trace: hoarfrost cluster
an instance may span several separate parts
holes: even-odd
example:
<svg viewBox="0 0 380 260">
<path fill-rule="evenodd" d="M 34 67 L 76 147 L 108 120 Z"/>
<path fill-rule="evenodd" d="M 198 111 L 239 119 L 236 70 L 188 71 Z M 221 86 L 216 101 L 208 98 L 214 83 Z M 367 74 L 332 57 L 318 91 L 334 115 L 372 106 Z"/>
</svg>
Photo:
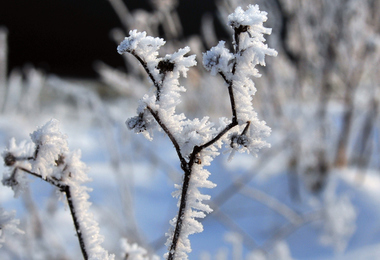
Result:
<svg viewBox="0 0 380 260">
<path fill-rule="evenodd" d="M 74 222 L 80 244 L 86 259 L 97 260 L 101 260 L 114 259 L 114 256 L 109 254 L 101 245 L 103 238 L 100 234 L 98 224 L 95 220 L 93 215 L 89 210 L 91 203 L 88 201 L 90 189 L 82 185 L 90 180 L 86 173 L 87 167 L 80 159 L 81 155 L 80 151 L 76 151 L 70 152 L 67 144 L 67 137 L 60 132 L 58 120 L 52 119 L 30 135 L 32 142 L 24 141 L 17 145 L 15 139 L 11 140 L 7 150 L 3 153 L 4 161 L 9 168 L 8 172 L 4 174 L 2 181 L 4 185 L 9 186 L 14 190 L 15 196 L 19 196 L 27 187 L 29 184 L 28 174 L 41 179 L 53 185 L 66 195 L 67 200 Z"/>
<path fill-rule="evenodd" d="M 186 56 L 190 51 L 189 47 L 182 48 L 173 54 L 169 54 L 163 57 L 158 57 L 159 50 L 165 43 L 163 39 L 146 36 L 145 32 L 130 31 L 128 36 L 120 44 L 117 49 L 120 54 L 127 53 L 132 54 L 144 68 L 153 86 L 153 91 L 149 94 L 144 95 L 137 110 L 137 116 L 128 119 L 126 123 L 129 129 L 133 129 L 137 133 L 143 133 L 148 139 L 152 140 L 154 130 L 164 131 L 172 142 L 179 158 L 184 175 L 182 185 L 176 185 L 177 190 L 172 195 L 178 199 L 179 214 L 170 222 L 173 228 L 169 230 L 167 243 L 168 253 L 164 255 L 168 259 L 187 259 L 187 253 L 192 252 L 188 236 L 195 233 L 202 232 L 204 226 L 196 219 L 203 218 L 213 210 L 203 202 L 211 197 L 200 193 L 199 188 L 212 188 L 217 185 L 208 180 L 209 172 L 202 167 L 210 165 L 213 158 L 217 156 L 223 145 L 231 152 L 230 160 L 236 151 L 256 154 L 260 149 L 270 145 L 263 139 L 270 134 L 270 129 L 264 122 L 259 120 L 252 104 L 252 96 L 256 91 L 251 77 L 260 77 L 256 65 L 265 66 L 265 55 L 276 56 L 277 52 L 264 44 L 265 40 L 263 34 L 270 34 L 271 30 L 262 26 L 268 13 L 259 11 L 258 6 L 249 5 L 246 11 L 239 7 L 228 18 L 228 24 L 234 31 L 234 48 L 233 52 L 226 48 L 224 40 L 203 55 L 203 66 L 213 75 L 220 74 L 226 83 L 230 99 L 232 115 L 231 119 L 221 118 L 219 128 L 207 118 L 190 120 L 183 114 L 176 114 L 176 107 L 180 102 L 180 94 L 186 90 L 179 83 L 179 76 L 186 77 L 189 68 L 196 65 L 195 55 Z"/>
</svg>

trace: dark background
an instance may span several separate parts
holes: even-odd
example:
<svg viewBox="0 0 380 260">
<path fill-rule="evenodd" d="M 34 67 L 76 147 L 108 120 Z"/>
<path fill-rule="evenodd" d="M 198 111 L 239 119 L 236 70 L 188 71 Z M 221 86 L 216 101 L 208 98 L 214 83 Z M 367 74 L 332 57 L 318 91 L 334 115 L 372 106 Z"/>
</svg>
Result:
<svg viewBox="0 0 380 260">
<path fill-rule="evenodd" d="M 122 27 L 120 22 L 108 0 L 11 0 L 2 2 L 0 9 L 0 26 L 8 29 L 8 65 L 10 70 L 16 67 L 22 67 L 26 64 L 30 64 L 45 71 L 63 76 L 78 77 L 96 77 L 97 75 L 93 68 L 94 61 L 100 60 L 114 67 L 123 66 L 123 60 L 116 51 L 116 44 L 111 40 L 110 31 L 116 27 Z M 215 13 L 215 3 L 211 0 L 179 0 L 178 11 L 184 31 L 185 37 L 199 32 L 201 16 L 206 12 Z M 138 1 L 124 1 L 131 12 L 140 7 L 151 11 L 151 6 L 149 0 L 140 0 Z"/>
</svg>

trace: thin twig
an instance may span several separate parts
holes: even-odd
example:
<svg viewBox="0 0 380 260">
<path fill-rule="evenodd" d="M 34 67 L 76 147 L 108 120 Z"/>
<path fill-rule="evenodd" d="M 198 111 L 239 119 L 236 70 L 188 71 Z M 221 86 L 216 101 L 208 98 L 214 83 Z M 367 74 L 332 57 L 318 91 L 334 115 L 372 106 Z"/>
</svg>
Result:
<svg viewBox="0 0 380 260">
<path fill-rule="evenodd" d="M 152 81 L 157 90 L 156 98 L 158 102 L 160 98 L 161 86 L 156 80 L 151 72 L 148 67 L 146 62 L 138 55 L 137 55 L 135 51 L 131 51 L 133 52 L 130 52 L 141 64 L 148 75 L 149 77 Z"/>
<path fill-rule="evenodd" d="M 157 122 L 168 136 L 175 148 L 178 156 L 181 162 L 181 167 L 185 173 L 183 183 L 181 196 L 181 200 L 177 220 L 172 242 L 170 248 L 169 253 L 168 260 L 173 260 L 174 258 L 176 248 L 182 228 L 183 218 L 185 211 L 186 207 L 187 191 L 189 186 L 191 175 L 191 168 L 187 162 L 184 158 L 181 153 L 180 147 L 178 143 L 173 135 L 161 119 L 157 112 L 156 112 L 151 108 L 148 105 L 147 108 L 150 112 Z"/>
<path fill-rule="evenodd" d="M 73 220 L 77 235 L 81 250 L 84 259 L 86 260 L 88 259 L 88 255 L 86 249 L 85 243 L 80 229 L 80 225 L 78 220 L 76 214 L 75 206 L 74 206 L 69 185 L 60 183 L 59 180 L 56 180 L 52 178 L 44 178 L 40 175 L 25 168 L 21 167 L 17 167 L 14 169 L 18 169 L 30 174 L 47 182 L 60 189 L 60 191 L 65 193 L 66 197 L 70 210 Z"/>
<path fill-rule="evenodd" d="M 191 154 L 189 162 L 187 164 L 186 162 L 180 153 L 180 147 L 177 148 L 173 141 L 172 141 L 176 148 L 178 154 L 181 161 L 181 166 L 185 173 L 182 187 L 181 198 L 179 209 L 177 217 L 177 221 L 172 241 L 169 252 L 168 260 L 173 260 L 176 252 L 176 249 L 180 234 L 182 229 L 182 225 L 186 208 L 187 192 L 189 185 L 192 171 L 192 167 L 196 161 L 198 154 L 204 149 L 212 145 L 225 135 L 226 133 L 238 124 L 236 108 L 235 100 L 233 90 L 233 81 L 228 81 L 224 74 L 222 72 L 221 74 L 224 79 L 228 84 L 228 90 L 230 99 L 232 114 L 232 122 L 228 125 L 217 135 L 209 141 L 200 146 L 195 145 Z M 163 123 L 158 122 L 161 127 L 165 126 L 166 130 L 163 128 L 165 132 L 169 135 L 169 138 L 173 137 L 170 132 Z M 234 75 L 236 71 L 237 61 L 235 60 L 232 70 L 232 74 Z M 238 41 L 236 45 L 238 49 L 239 48 Z"/>
<path fill-rule="evenodd" d="M 74 206 L 71 194 L 70 186 L 69 185 L 65 185 L 65 187 L 64 191 L 66 195 L 66 197 L 70 210 L 74 224 L 78 238 L 79 242 L 83 257 L 86 260 L 88 259 L 88 255 L 86 251 L 86 247 L 83 238 L 79 223 L 76 215 L 75 206 Z"/>
<path fill-rule="evenodd" d="M 168 136 L 171 141 L 173 144 L 176 150 L 176 151 L 181 163 L 181 167 L 185 172 L 185 168 L 188 166 L 186 161 L 183 156 L 182 156 L 180 147 L 177 141 L 174 136 L 167 127 L 161 119 L 158 113 L 151 108 L 152 107 L 147 106 L 147 108 L 152 115 L 155 119 L 156 121 Z"/>
<path fill-rule="evenodd" d="M 183 184 L 182 188 L 180 205 L 175 229 L 173 236 L 173 239 L 170 248 L 169 253 L 168 260 L 173 260 L 176 252 L 176 249 L 178 242 L 180 234 L 181 234 L 183 221 L 187 203 L 187 193 L 190 181 L 191 175 L 191 169 L 187 170 L 185 170 L 185 172 Z"/>
</svg>

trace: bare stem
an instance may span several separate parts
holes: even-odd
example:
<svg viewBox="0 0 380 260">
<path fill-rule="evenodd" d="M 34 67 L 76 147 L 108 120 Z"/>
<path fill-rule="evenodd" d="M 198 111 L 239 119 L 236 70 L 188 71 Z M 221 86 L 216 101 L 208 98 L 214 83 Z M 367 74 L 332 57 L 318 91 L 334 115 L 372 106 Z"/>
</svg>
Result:
<svg viewBox="0 0 380 260">
<path fill-rule="evenodd" d="M 53 177 L 47 177 L 45 178 L 39 174 L 31 171 L 23 167 L 14 167 L 14 173 L 15 175 L 17 170 L 21 170 L 33 176 L 41 179 L 49 183 L 58 188 L 62 192 L 66 193 L 66 198 L 68 203 L 73 220 L 77 235 L 81 250 L 84 259 L 86 260 L 88 259 L 88 255 L 83 237 L 80 228 L 80 224 L 76 215 L 75 204 L 74 206 L 71 193 L 70 186 L 61 182 L 62 181 Z M 28 160 L 35 160 L 37 157 L 39 149 L 39 146 L 37 146 L 33 157 L 16 157 L 11 154 L 9 154 L 15 161 Z"/>
<path fill-rule="evenodd" d="M 82 254 L 84 259 L 86 260 L 88 259 L 88 255 L 86 249 L 85 242 L 84 242 L 78 219 L 76 215 L 75 206 L 72 199 L 70 187 L 69 185 L 65 185 L 64 192 L 65 192 L 67 201 L 69 206 L 73 221 L 75 227 L 79 242 Z"/>
<path fill-rule="evenodd" d="M 177 246 L 180 234 L 181 234 L 183 221 L 185 213 L 187 202 L 187 193 L 191 177 L 191 169 L 187 169 L 189 170 L 185 170 L 185 172 L 182 189 L 181 195 L 181 199 L 179 208 L 175 230 L 174 232 L 172 241 L 169 252 L 168 260 L 173 260 L 175 256 Z"/>
<path fill-rule="evenodd" d="M 228 80 L 226 76 L 222 73 L 219 74 L 221 75 L 228 85 L 228 91 L 231 105 L 232 115 L 232 122 L 226 126 L 222 131 L 209 141 L 199 146 L 194 146 L 193 150 L 190 156 L 190 159 L 188 163 L 183 159 L 180 153 L 180 148 L 175 145 L 172 139 L 170 131 L 165 127 L 164 130 L 172 141 L 175 146 L 180 159 L 182 168 L 185 174 L 182 187 L 181 198 L 177 219 L 175 230 L 173 236 L 172 242 L 169 251 L 168 260 L 173 260 L 175 256 L 177 244 L 181 233 L 183 221 L 187 203 L 187 193 L 191 177 L 192 167 L 196 161 L 198 154 L 204 149 L 212 145 L 225 135 L 226 133 L 238 124 L 236 106 L 234 94 L 233 89 L 233 80 Z M 232 74 L 234 75 L 236 71 L 237 61 L 235 60 L 232 70 Z M 236 48 L 235 52 L 237 52 L 239 47 L 237 36 L 236 38 Z M 161 127 L 166 126 L 162 122 L 158 122 Z M 251 122 L 248 122 L 245 131 L 249 126 Z M 153 113 L 154 118 L 157 120 Z"/>
<path fill-rule="evenodd" d="M 180 146 L 172 133 L 162 120 L 158 112 L 153 110 L 151 107 L 147 106 L 147 108 L 156 121 L 168 136 L 174 146 L 181 163 L 181 167 L 184 172 L 184 177 L 182 186 L 180 203 L 174 232 L 171 244 L 169 250 L 168 260 L 172 260 L 175 258 L 176 250 L 180 235 L 181 234 L 184 217 L 187 205 L 187 194 L 191 178 L 192 168 L 200 152 L 212 145 L 225 135 L 229 131 L 234 127 L 238 125 L 236 106 L 233 88 L 233 80 L 228 80 L 226 76 L 222 72 L 221 75 L 228 85 L 228 91 L 231 105 L 232 115 L 232 121 L 218 134 L 209 141 L 199 146 L 194 146 L 192 153 L 190 154 L 188 163 L 182 155 Z M 162 86 L 154 77 L 150 71 L 145 61 L 134 52 L 130 52 L 142 65 L 157 89 L 156 100 L 159 101 L 161 88 Z M 240 33 L 245 31 L 239 27 L 239 30 L 235 31 L 235 55 L 239 55 L 242 53 L 239 49 L 239 37 Z M 237 59 L 235 59 L 232 69 L 232 74 L 235 75 L 237 64 Z M 243 135 L 246 132 L 251 122 L 247 122 L 247 125 L 243 131 Z M 164 80 L 165 74 L 164 74 L 162 81 Z"/>
<path fill-rule="evenodd" d="M 133 51 L 131 53 L 141 64 L 148 75 L 149 77 L 152 81 L 157 90 L 156 98 L 158 102 L 160 98 L 161 86 L 156 80 L 153 75 L 150 71 L 148 67 L 146 62 L 138 55 Z"/>
<path fill-rule="evenodd" d="M 158 113 L 148 106 L 146 107 L 155 119 L 156 121 L 168 136 L 171 141 L 173 144 L 176 150 L 176 151 L 181 163 L 181 167 L 185 172 L 187 168 L 187 163 L 183 156 L 182 156 L 180 147 L 177 141 L 174 136 L 167 127 L 161 119 Z"/>
</svg>

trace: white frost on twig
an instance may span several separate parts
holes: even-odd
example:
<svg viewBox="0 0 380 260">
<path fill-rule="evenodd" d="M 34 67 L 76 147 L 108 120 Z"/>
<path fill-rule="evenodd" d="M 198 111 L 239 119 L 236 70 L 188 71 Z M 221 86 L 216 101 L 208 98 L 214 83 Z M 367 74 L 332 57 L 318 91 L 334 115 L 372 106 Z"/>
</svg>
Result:
<svg viewBox="0 0 380 260">
<path fill-rule="evenodd" d="M 175 147 L 185 174 L 183 184 L 177 186 L 173 196 L 178 198 L 178 205 L 180 209 L 179 219 L 175 218 L 169 223 L 176 229 L 171 229 L 168 233 L 167 245 L 170 251 L 164 257 L 179 259 L 187 259 L 187 255 L 191 250 L 188 235 L 203 231 L 203 225 L 196 219 L 204 217 L 213 210 L 202 201 L 211 199 L 209 195 L 200 194 L 199 188 L 212 188 L 217 186 L 206 178 L 211 174 L 202 167 L 210 165 L 213 158 L 217 156 L 224 143 L 227 148 L 232 151 L 231 156 L 236 151 L 256 154 L 258 150 L 269 145 L 264 139 L 270 134 L 270 129 L 264 122 L 259 120 L 252 104 L 252 97 L 256 90 L 251 77 L 260 77 L 256 65 L 265 65 L 265 55 L 277 56 L 277 52 L 264 44 L 265 40 L 263 34 L 270 34 L 271 30 L 266 28 L 262 24 L 267 20 L 267 13 L 259 11 L 258 6 L 249 5 L 246 11 L 240 8 L 229 16 L 229 24 L 235 31 L 235 49 L 234 54 L 224 47 L 225 43 L 222 41 L 203 55 L 203 63 L 206 69 L 214 75 L 221 74 L 228 86 L 233 116 L 232 120 L 221 118 L 219 127 L 215 128 L 208 118 L 190 120 L 183 114 L 176 114 L 176 106 L 181 102 L 180 94 L 186 90 L 179 82 L 179 76 L 186 77 L 189 67 L 196 65 L 195 55 L 187 56 L 191 48 L 186 47 L 163 57 L 158 57 L 158 49 L 166 42 L 162 39 L 146 36 L 145 32 L 130 31 L 130 35 L 121 42 L 117 49 L 120 54 L 127 52 L 135 56 L 147 73 L 154 86 L 154 93 L 146 94 L 140 101 L 136 116 L 128 119 L 126 123 L 128 128 L 138 133 L 142 133 L 151 141 L 153 130 L 165 131 Z"/>
<path fill-rule="evenodd" d="M 14 218 L 16 214 L 15 211 L 10 212 L 6 212 L 3 208 L 0 208 L 0 249 L 5 241 L 5 233 L 12 234 L 24 234 L 24 231 L 20 230 L 17 226 L 21 223 L 20 222 L 19 220 Z"/>
<path fill-rule="evenodd" d="M 71 193 L 68 198 L 74 207 L 75 221 L 77 221 L 80 227 L 78 231 L 82 236 L 89 259 L 94 260 L 110 260 L 114 259 L 114 255 L 110 255 L 101 245 L 104 239 L 100 234 L 98 224 L 89 209 L 90 205 L 88 192 L 92 190 L 81 184 L 91 180 L 86 173 L 88 169 L 86 165 L 80 160 L 81 153 L 78 151 L 70 152 L 68 148 L 66 137 L 60 132 L 58 120 L 52 119 L 30 135 L 33 142 L 22 142 L 18 147 L 13 138 L 3 156 L 8 163 L 10 171 L 4 175 L 3 181 L 4 185 L 11 186 L 17 196 L 21 192 L 28 183 L 26 176 L 25 170 L 37 177 L 43 179 L 61 189 L 62 192 Z"/>
</svg>

